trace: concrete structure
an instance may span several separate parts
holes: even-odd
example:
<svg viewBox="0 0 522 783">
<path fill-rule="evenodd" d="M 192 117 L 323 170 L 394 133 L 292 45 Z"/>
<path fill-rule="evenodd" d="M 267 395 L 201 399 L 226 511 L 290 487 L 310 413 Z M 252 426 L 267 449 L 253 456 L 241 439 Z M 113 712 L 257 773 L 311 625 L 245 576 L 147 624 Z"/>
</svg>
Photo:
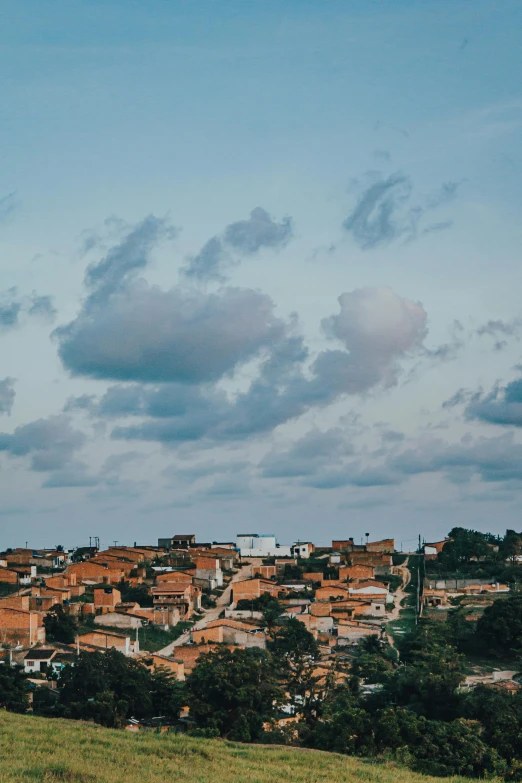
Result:
<svg viewBox="0 0 522 783">
<path fill-rule="evenodd" d="M 172 674 L 173 674 L 178 681 L 185 681 L 185 668 L 184 661 L 179 658 L 169 656 L 165 656 L 158 653 L 152 653 L 150 657 L 150 663 L 148 663 L 149 659 L 145 659 L 145 661 L 149 667 L 154 671 L 161 669 L 167 669 Z"/>
<path fill-rule="evenodd" d="M 103 588 L 96 588 L 94 591 L 94 604 L 96 609 L 114 609 L 116 605 L 121 602 L 121 592 L 115 588 L 111 587 L 105 587 Z"/>
<path fill-rule="evenodd" d="M 375 575 L 375 567 L 371 565 L 361 565 L 345 566 L 341 566 L 339 569 L 339 580 L 368 579 L 373 579 Z"/>
<path fill-rule="evenodd" d="M 140 628 L 149 622 L 146 619 L 130 613 L 113 612 L 109 611 L 95 617 L 94 621 L 95 625 L 100 626 L 114 627 L 122 629 L 133 629 Z"/>
<path fill-rule="evenodd" d="M 139 652 L 139 644 L 138 640 L 132 642 L 130 636 L 108 631 L 104 631 L 100 629 L 83 634 L 79 638 L 79 646 L 85 648 L 93 648 L 97 650 L 115 649 L 122 653 L 127 657 Z"/>
<path fill-rule="evenodd" d="M 258 578 L 255 578 L 236 582 L 232 584 L 232 600 L 235 605 L 241 600 L 252 600 L 261 596 L 261 594 L 266 593 L 277 597 L 280 591 L 279 586 L 270 581 Z"/>
<path fill-rule="evenodd" d="M 187 549 L 194 546 L 196 541 L 196 536 L 193 534 L 177 534 L 167 538 L 158 538 L 158 547 L 169 551 L 172 549 Z"/>
<path fill-rule="evenodd" d="M 125 577 L 125 572 L 123 568 L 116 564 L 110 568 L 100 564 L 94 563 L 91 560 L 69 565 L 66 572 L 68 574 L 75 574 L 77 578 L 77 583 L 86 584 L 100 584 L 98 583 L 114 584 L 122 581 Z"/>
<path fill-rule="evenodd" d="M 236 538 L 236 544 L 242 557 L 260 557 L 264 558 L 274 556 L 279 557 L 292 556 L 292 546 L 280 546 L 277 542 L 275 535 L 247 534 L 238 534 Z"/>
<path fill-rule="evenodd" d="M 54 649 L 36 648 L 29 651 L 25 654 L 23 662 L 24 670 L 25 674 L 33 674 L 37 672 L 44 673 L 47 671 L 50 666 L 51 662 L 58 652 Z"/>
<path fill-rule="evenodd" d="M 213 557 L 198 556 L 194 558 L 195 570 L 195 579 L 202 582 L 212 590 L 223 585 L 223 573 L 221 569 L 221 563 L 219 558 Z"/>
<path fill-rule="evenodd" d="M 310 557 L 314 550 L 314 545 L 310 542 L 302 542 L 298 541 L 292 545 L 291 550 L 292 556 L 302 559 L 306 559 Z"/>
<path fill-rule="evenodd" d="M 262 649 L 266 649 L 266 636 L 259 626 L 246 623 L 231 619 L 221 619 L 208 623 L 204 629 L 200 630 L 193 630 L 191 634 L 192 641 L 197 644 L 209 642 L 233 644 L 248 648 L 255 647 Z"/>
<path fill-rule="evenodd" d="M 45 629 L 43 625 L 43 614 L 35 612 L 8 608 L 0 608 L 0 644 L 17 646 L 21 645 L 31 647 L 39 643 L 45 643 Z"/>
<path fill-rule="evenodd" d="M 152 589 L 153 601 L 154 608 L 168 610 L 174 608 L 178 609 L 181 619 L 186 620 L 192 615 L 193 611 L 198 611 L 201 607 L 201 589 L 193 584 L 188 584 L 173 582 L 163 582 Z"/>
</svg>

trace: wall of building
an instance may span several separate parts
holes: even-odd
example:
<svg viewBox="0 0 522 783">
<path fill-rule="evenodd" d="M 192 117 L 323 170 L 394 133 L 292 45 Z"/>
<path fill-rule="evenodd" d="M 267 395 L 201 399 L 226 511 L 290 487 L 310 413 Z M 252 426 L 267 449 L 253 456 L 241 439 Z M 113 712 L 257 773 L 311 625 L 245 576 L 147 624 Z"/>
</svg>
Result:
<svg viewBox="0 0 522 783">
<path fill-rule="evenodd" d="M 110 611 L 95 617 L 94 622 L 96 625 L 126 629 L 134 629 L 142 627 L 144 619 L 127 614 Z"/>
<path fill-rule="evenodd" d="M 106 588 L 94 589 L 94 603 L 96 608 L 105 607 L 114 607 L 121 602 L 121 592 L 114 588 Z"/>
<path fill-rule="evenodd" d="M 193 630 L 191 634 L 192 641 L 196 644 L 209 643 L 209 642 L 218 643 L 222 643 L 224 640 L 224 630 L 222 626 L 219 627 L 207 628 L 200 630 Z"/>
<path fill-rule="evenodd" d="M 5 608 L 16 609 L 24 611 L 29 611 L 30 609 L 29 603 L 31 598 L 28 596 L 13 596 L 0 599 L 0 608 Z"/>
<path fill-rule="evenodd" d="M 20 611 L 15 609 L 0 608 L 0 643 L 5 645 L 8 644 L 30 646 L 45 642 L 45 629 L 43 626 L 43 616 L 35 612 Z"/>
<path fill-rule="evenodd" d="M 10 584 L 16 585 L 18 583 L 19 577 L 17 572 L 7 568 L 0 567 L 0 582 Z"/>
</svg>

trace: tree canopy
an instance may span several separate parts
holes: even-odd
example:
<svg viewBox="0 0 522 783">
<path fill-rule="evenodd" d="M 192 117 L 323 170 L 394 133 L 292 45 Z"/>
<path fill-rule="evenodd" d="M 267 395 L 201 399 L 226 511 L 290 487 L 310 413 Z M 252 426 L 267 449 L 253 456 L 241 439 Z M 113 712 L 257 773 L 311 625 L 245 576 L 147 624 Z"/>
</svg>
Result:
<svg viewBox="0 0 522 783">
<path fill-rule="evenodd" d="M 191 715 L 197 722 L 198 727 L 202 729 L 217 729 L 221 735 L 236 740 L 249 742 L 260 738 L 264 723 L 273 717 L 283 695 L 276 677 L 270 656 L 266 652 L 256 648 L 230 650 L 224 647 L 201 656 L 187 680 L 187 686 Z"/>
</svg>

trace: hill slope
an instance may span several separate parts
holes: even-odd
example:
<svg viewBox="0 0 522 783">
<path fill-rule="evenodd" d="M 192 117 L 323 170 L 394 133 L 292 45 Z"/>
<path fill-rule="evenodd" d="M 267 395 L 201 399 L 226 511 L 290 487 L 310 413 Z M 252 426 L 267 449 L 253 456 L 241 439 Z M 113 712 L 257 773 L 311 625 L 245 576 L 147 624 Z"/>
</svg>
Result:
<svg viewBox="0 0 522 783">
<path fill-rule="evenodd" d="M 184 783 L 280 783 L 288 781 L 292 783 L 344 783 L 349 780 L 370 783 L 442 783 L 446 779 L 425 777 L 387 764 L 373 765 L 360 760 L 327 753 L 266 746 L 256 746 L 170 735 L 139 734 L 135 735 L 71 721 L 46 719 L 0 712 L 0 776 L 2 783 L 120 783 L 163 783 L 180 780 Z"/>
</svg>

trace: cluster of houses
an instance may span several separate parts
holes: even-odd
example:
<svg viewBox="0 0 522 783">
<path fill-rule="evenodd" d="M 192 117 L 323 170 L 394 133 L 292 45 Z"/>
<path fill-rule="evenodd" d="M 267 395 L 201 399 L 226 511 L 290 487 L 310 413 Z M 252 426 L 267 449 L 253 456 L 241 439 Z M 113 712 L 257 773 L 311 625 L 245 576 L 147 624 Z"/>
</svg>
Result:
<svg viewBox="0 0 522 783">
<path fill-rule="evenodd" d="M 200 654 L 220 646 L 266 648 L 268 632 L 257 600 L 266 594 L 278 600 L 282 612 L 299 620 L 318 639 L 324 654 L 324 666 L 335 651 L 369 634 L 381 634 L 383 624 L 395 607 L 388 577 L 397 572 L 393 564 L 394 540 L 355 544 L 353 539 L 333 541 L 331 547 L 316 548 L 312 542 L 297 542 L 290 546 L 279 546 L 274 535 L 240 534 L 234 542 L 197 543 L 195 535 L 180 534 L 158 540 L 158 546 L 111 546 L 104 551 L 92 546 L 71 552 L 56 550 L 11 549 L 0 555 L 0 647 L 9 652 L 11 663 L 22 665 L 27 673 L 51 678 L 80 651 L 103 651 L 115 648 L 127 656 L 138 657 L 153 668 L 164 666 L 182 680 L 192 670 Z M 81 629 L 73 643 L 67 644 L 46 640 L 44 619 L 58 604 L 66 615 L 73 615 Z M 140 629 L 150 625 L 167 631 L 185 622 L 183 635 L 156 653 L 140 647 Z"/>
<path fill-rule="evenodd" d="M 273 535 L 239 534 L 233 542 L 198 542 L 193 534 L 179 534 L 158 540 L 157 545 L 110 546 L 107 550 L 92 545 L 69 552 L 59 547 L 52 550 L 12 549 L 0 554 L 0 659 L 22 667 L 35 686 L 56 687 L 56 679 L 63 667 L 74 663 L 76 653 L 115 650 L 141 661 L 153 670 L 164 667 L 181 681 L 189 675 L 201 654 L 219 648 L 266 648 L 273 630 L 265 615 L 267 604 L 302 623 L 318 642 L 320 655 L 315 674 L 319 683 L 335 672 L 335 678 L 347 677 L 353 652 L 349 648 L 365 636 L 387 637 L 397 615 L 410 574 L 402 557 L 396 557 L 394 539 L 356 543 L 353 538 L 332 541 L 331 547 L 319 547 L 306 540 L 282 547 Z M 456 596 L 480 608 L 509 589 L 490 580 L 441 579 L 427 576 L 422 586 L 420 611 L 442 617 Z M 75 618 L 76 638 L 65 643 L 46 638 L 45 618 L 50 612 Z M 148 644 L 147 629 L 165 631 L 166 647 L 158 650 L 158 644 Z M 446 541 L 424 546 L 425 559 L 436 559 Z M 283 723 L 296 717 L 281 716 Z"/>
</svg>

